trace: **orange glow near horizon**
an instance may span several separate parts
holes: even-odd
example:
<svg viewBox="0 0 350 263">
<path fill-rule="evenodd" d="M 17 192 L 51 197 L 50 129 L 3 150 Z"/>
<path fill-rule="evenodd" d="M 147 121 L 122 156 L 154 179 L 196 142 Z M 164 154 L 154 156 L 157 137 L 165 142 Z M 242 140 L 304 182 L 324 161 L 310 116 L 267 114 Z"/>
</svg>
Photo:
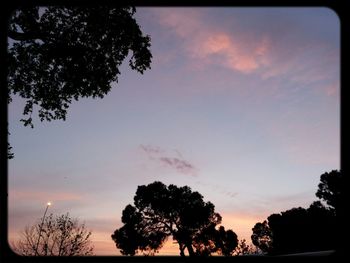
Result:
<svg viewBox="0 0 350 263">
<path fill-rule="evenodd" d="M 231 229 L 237 234 L 239 240 L 246 239 L 247 243 L 251 243 L 251 239 L 250 237 L 252 233 L 251 229 L 254 227 L 255 223 L 262 221 L 264 217 L 253 216 L 246 214 L 226 213 L 222 213 L 223 220 L 221 225 L 225 227 L 226 230 Z M 92 234 L 91 238 L 95 248 L 93 252 L 97 255 L 109 255 L 120 256 L 121 254 L 110 237 L 111 233 L 103 232 L 99 232 L 95 230 Z M 170 236 L 156 255 L 168 256 L 167 255 L 175 256 L 179 255 L 179 248 L 177 243 L 173 241 L 173 240 Z"/>
</svg>

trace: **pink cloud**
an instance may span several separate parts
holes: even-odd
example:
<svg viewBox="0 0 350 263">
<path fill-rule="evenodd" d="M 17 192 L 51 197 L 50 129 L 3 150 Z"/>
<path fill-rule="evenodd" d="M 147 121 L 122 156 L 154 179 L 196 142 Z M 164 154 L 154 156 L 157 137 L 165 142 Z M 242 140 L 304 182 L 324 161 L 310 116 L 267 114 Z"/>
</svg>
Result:
<svg viewBox="0 0 350 263">
<path fill-rule="evenodd" d="M 239 33 L 235 34 L 234 37 L 230 34 L 212 26 L 208 26 L 198 10 L 188 9 L 180 9 L 165 10 L 161 9 L 154 13 L 159 17 L 159 21 L 161 25 L 166 27 L 175 33 L 177 37 L 182 40 L 182 47 L 189 56 L 197 60 L 199 65 L 208 64 L 220 65 L 229 69 L 244 73 L 250 73 L 265 65 L 267 60 L 264 56 L 267 56 L 270 49 L 270 41 L 266 35 L 262 37 Z"/>
<path fill-rule="evenodd" d="M 237 72 L 245 74 L 257 74 L 263 81 L 274 78 L 280 79 L 284 84 L 286 80 L 298 86 L 313 84 L 329 79 L 337 69 L 333 66 L 339 64 L 339 52 L 326 43 L 312 42 L 312 39 L 301 36 L 297 39 L 291 37 L 292 41 L 277 34 L 273 31 L 259 32 L 255 30 L 240 30 L 239 22 L 234 16 L 230 22 L 234 26 L 230 28 L 223 28 L 224 25 L 209 23 L 202 9 L 182 8 L 163 9 L 159 8 L 153 13 L 159 24 L 178 39 L 181 53 L 188 56 L 187 66 L 191 70 L 203 70 L 210 66 L 219 66 Z M 330 96 L 335 93 L 334 86 L 321 91 Z M 291 25 L 290 33 L 295 33 Z"/>
<path fill-rule="evenodd" d="M 203 39 L 198 39 L 191 52 L 191 55 L 195 57 L 207 59 L 213 64 L 219 64 L 227 68 L 244 73 L 250 73 L 266 65 L 268 60 L 264 57 L 267 55 L 270 48 L 270 42 L 267 36 L 254 41 L 254 44 L 247 45 L 239 36 L 231 37 L 228 33 L 220 32 L 211 32 Z"/>
<path fill-rule="evenodd" d="M 333 83 L 327 86 L 326 85 L 325 91 L 328 96 L 333 97 L 338 95 L 340 93 L 338 93 L 340 89 L 339 84 L 338 82 L 333 82 Z"/>
<path fill-rule="evenodd" d="M 179 37 L 184 38 L 188 38 L 186 37 L 196 34 L 197 30 L 201 28 L 201 24 L 200 13 L 196 10 L 187 8 L 185 9 L 174 8 L 170 9 L 157 8 L 153 15 L 158 17 L 161 24 L 169 28 L 175 32 Z"/>
<path fill-rule="evenodd" d="M 212 54 L 224 52 L 231 50 L 234 52 L 236 49 L 227 34 L 218 34 L 203 40 L 205 41 L 201 45 L 202 48 L 198 50 L 198 56 L 206 56 Z"/>
</svg>

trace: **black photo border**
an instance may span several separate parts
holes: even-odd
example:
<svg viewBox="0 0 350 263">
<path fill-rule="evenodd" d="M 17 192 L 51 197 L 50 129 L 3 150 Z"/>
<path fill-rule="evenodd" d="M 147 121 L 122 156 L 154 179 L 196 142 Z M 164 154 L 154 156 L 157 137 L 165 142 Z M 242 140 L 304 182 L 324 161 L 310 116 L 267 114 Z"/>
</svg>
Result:
<svg viewBox="0 0 350 263">
<path fill-rule="evenodd" d="M 143 0 L 127 1 L 121 0 L 6 0 L 1 3 L 0 14 L 0 82 L 0 118 L 1 122 L 0 135 L 0 245 L 0 263 L 5 262 L 80 262 L 84 263 L 101 262 L 182 262 L 196 261 L 203 262 L 295 262 L 340 262 L 347 261 L 347 246 L 349 234 L 346 216 L 340 221 L 342 231 L 336 240 L 337 248 L 334 253 L 326 255 L 301 256 L 289 257 L 277 256 L 221 257 L 195 258 L 175 256 L 163 256 L 149 257 L 137 256 L 133 257 L 121 256 L 100 256 L 78 257 L 25 257 L 15 254 L 11 249 L 8 242 L 8 189 L 7 130 L 8 115 L 7 92 L 7 66 L 6 62 L 7 50 L 7 30 L 8 20 L 13 10 L 19 7 L 29 5 L 37 5 L 41 6 L 54 5 L 80 6 L 99 5 L 109 5 L 113 6 L 122 5 L 149 6 L 195 6 L 252 7 L 326 7 L 332 9 L 338 16 L 340 21 L 341 53 L 341 60 L 340 116 L 341 120 L 340 131 L 341 144 L 340 149 L 341 162 L 340 166 L 342 172 L 345 176 L 348 190 L 348 174 L 349 170 L 347 157 L 349 156 L 348 139 L 349 130 L 346 119 L 346 101 L 348 97 L 349 81 L 349 53 L 350 44 L 348 39 L 350 35 L 349 25 L 350 7 L 345 0 L 233 0 L 197 1 Z"/>
</svg>

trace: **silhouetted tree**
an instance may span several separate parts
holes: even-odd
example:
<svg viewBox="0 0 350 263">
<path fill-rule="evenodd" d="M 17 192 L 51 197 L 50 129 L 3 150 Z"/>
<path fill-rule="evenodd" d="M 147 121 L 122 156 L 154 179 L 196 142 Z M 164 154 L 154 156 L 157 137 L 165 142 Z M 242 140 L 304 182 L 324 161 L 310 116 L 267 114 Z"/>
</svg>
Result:
<svg viewBox="0 0 350 263">
<path fill-rule="evenodd" d="M 218 231 L 215 227 L 217 226 L 214 222 L 213 224 L 211 224 L 207 227 L 203 229 L 196 235 L 192 241 L 192 244 L 195 249 L 196 253 L 196 255 L 201 256 L 209 256 L 213 253 L 218 252 L 218 249 L 216 245 L 216 241 L 218 238 Z"/>
<path fill-rule="evenodd" d="M 47 216 L 42 224 L 42 220 L 32 226 L 27 226 L 22 233 L 23 237 L 22 239 L 13 244 L 13 248 L 16 253 L 27 256 L 32 256 L 36 255 L 43 256 L 72 256 L 93 255 L 93 248 L 89 239 L 92 232 L 86 230 L 85 224 L 80 224 L 77 219 L 72 219 L 68 214 L 57 216 L 54 218 L 52 214 Z"/>
<path fill-rule="evenodd" d="M 112 238 L 116 243 L 117 247 L 120 249 L 122 254 L 127 255 L 134 255 L 139 250 L 153 254 L 157 252 L 157 250 L 161 248 L 163 243 L 166 239 L 168 233 L 165 233 L 162 228 L 153 227 L 152 225 L 147 225 L 148 222 L 143 218 L 143 214 L 131 205 L 127 205 L 122 214 L 122 221 L 125 225 L 113 233 Z M 149 221 L 151 219 L 148 217 Z"/>
<path fill-rule="evenodd" d="M 334 249 L 335 233 L 335 217 L 333 211 L 325 207 L 319 202 L 315 202 L 307 209 L 305 209 L 300 207 L 287 210 L 278 214 L 273 214 L 268 217 L 268 220 L 261 223 L 257 223 L 253 229 L 252 241 L 254 245 L 258 246 L 263 251 L 272 254 L 283 254 L 305 252 Z M 265 239 L 269 241 L 267 245 L 264 241 Z"/>
<path fill-rule="evenodd" d="M 8 102 L 12 102 L 11 95 L 16 93 L 26 101 L 23 113 L 26 118 L 21 119 L 25 126 L 33 127 L 32 118 L 34 106 L 38 106 L 38 115 L 41 121 L 45 120 L 49 121 L 59 119 L 65 120 L 70 103 L 83 97 L 102 98 L 111 90 L 111 82 L 118 82 L 119 68 L 131 50 L 129 64 L 132 69 L 142 73 L 150 67 L 152 56 L 150 50 L 150 37 L 143 34 L 134 17 L 136 11 L 135 7 L 115 7 L 111 8 L 107 6 L 81 7 L 71 7 L 51 6 L 49 7 L 26 7 L 15 10 L 9 21 L 8 36 L 11 40 L 8 50 Z"/>
<path fill-rule="evenodd" d="M 209 256 L 213 253 L 216 253 L 220 255 L 227 256 L 232 256 L 233 253 L 238 244 L 237 235 L 231 230 L 225 230 L 224 226 L 220 226 L 219 229 L 216 229 L 214 223 L 208 227 L 204 229 L 197 235 L 195 237 L 192 243 L 195 249 L 196 255 L 203 256 Z"/>
<path fill-rule="evenodd" d="M 214 252 L 219 251 L 226 255 L 237 246 L 237 235 L 231 230 L 226 231 L 222 226 L 216 231 L 215 226 L 221 223 L 221 216 L 214 211 L 214 205 L 210 202 L 203 202 L 203 196 L 197 192 L 193 192 L 189 186 L 178 187 L 172 184 L 167 186 L 157 181 L 148 185 L 138 186 L 134 200 L 134 206 L 128 204 L 123 211 L 122 218 L 123 226 L 115 231 L 112 238 L 123 255 L 135 255 L 138 251 L 151 253 L 154 254 L 160 249 L 170 235 L 178 243 L 181 256 L 185 256 L 185 249 L 190 256 L 201 255 L 209 255 Z"/>
<path fill-rule="evenodd" d="M 332 170 L 330 173 L 326 172 L 320 176 L 320 182 L 318 186 L 318 189 L 316 193 L 316 196 L 326 202 L 330 207 L 335 209 L 336 211 L 340 209 L 343 205 L 342 206 L 343 194 L 345 185 L 345 181 L 343 176 L 341 172 L 336 170 Z"/>
<path fill-rule="evenodd" d="M 272 250 L 272 232 L 267 221 L 266 220 L 261 223 L 260 222 L 256 223 L 253 229 L 252 228 L 253 233 L 251 237 L 252 241 L 252 243 L 263 251 L 263 252 L 268 253 Z"/>
<path fill-rule="evenodd" d="M 237 235 L 231 230 L 227 230 L 226 232 L 224 226 L 220 226 L 217 232 L 219 232 L 218 233 L 215 244 L 217 249 L 218 249 L 219 254 L 226 256 L 231 256 L 233 253 L 238 244 L 238 242 Z"/>
<path fill-rule="evenodd" d="M 344 233 L 344 230 L 348 229 L 348 218 L 346 217 L 347 213 L 347 205 L 345 196 L 346 191 L 345 189 L 347 185 L 343 171 L 339 170 L 333 170 L 330 172 L 326 172 L 320 176 L 320 181 L 316 195 L 317 197 L 326 202 L 329 207 L 329 209 L 334 210 L 336 223 L 334 232 Z M 342 254 L 347 253 L 347 249 L 344 244 L 341 238 L 336 238 L 334 242 L 336 246 L 337 253 Z"/>
<path fill-rule="evenodd" d="M 293 208 L 278 214 L 273 214 L 269 216 L 267 220 L 262 223 L 257 223 L 253 229 L 252 242 L 263 251 L 272 254 L 280 254 L 335 249 L 343 248 L 343 244 L 336 234 L 342 232 L 346 226 L 345 221 L 345 197 L 345 179 L 340 171 L 334 170 L 329 173 L 325 173 L 321 175 L 316 196 L 326 202 L 328 206 L 324 206 L 320 201 L 316 201 L 311 204 L 308 209 L 300 208 Z"/>
</svg>

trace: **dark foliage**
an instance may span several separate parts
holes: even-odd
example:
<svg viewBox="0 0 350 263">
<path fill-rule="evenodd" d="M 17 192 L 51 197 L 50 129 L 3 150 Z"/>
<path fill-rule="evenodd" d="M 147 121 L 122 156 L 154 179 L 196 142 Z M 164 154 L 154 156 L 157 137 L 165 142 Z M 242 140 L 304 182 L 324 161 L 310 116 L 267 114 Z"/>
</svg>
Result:
<svg viewBox="0 0 350 263">
<path fill-rule="evenodd" d="M 226 256 L 231 256 L 235 250 L 238 244 L 238 239 L 236 234 L 231 230 L 224 231 L 226 229 L 222 226 L 220 226 L 218 231 L 217 232 L 217 236 L 215 242 L 217 250 L 218 248 L 219 254 Z"/>
<path fill-rule="evenodd" d="M 138 24 L 134 18 L 135 8 L 130 7 L 112 8 L 100 6 L 96 7 L 61 7 L 54 6 L 45 8 L 34 7 L 18 9 L 12 16 L 10 21 L 8 35 L 13 41 L 13 45 L 9 47 L 8 57 L 9 71 L 8 79 L 9 95 L 18 94 L 27 101 L 23 113 L 30 116 L 22 120 L 26 126 L 32 126 L 32 114 L 34 105 L 39 106 L 38 113 L 40 120 L 65 119 L 67 110 L 72 100 L 77 100 L 82 97 L 104 97 L 111 89 L 111 82 L 118 81 L 119 67 L 131 50 L 132 54 L 129 63 L 131 68 L 141 73 L 150 67 L 151 57 L 150 48 L 150 37 L 143 35 Z"/>
<path fill-rule="evenodd" d="M 256 223 L 253 229 L 252 240 L 253 244 L 259 248 L 264 252 L 270 254 L 285 254 L 306 252 L 327 250 L 336 249 L 336 219 L 334 209 L 330 209 L 322 205 L 321 201 L 317 201 L 312 203 L 308 209 L 305 209 L 300 207 L 287 210 L 278 214 L 272 214 L 266 219 L 268 220 L 261 223 Z"/>
<path fill-rule="evenodd" d="M 318 189 L 316 193 L 316 196 L 326 202 L 331 208 L 335 209 L 336 213 L 344 206 L 342 203 L 344 199 L 344 196 L 345 178 L 343 177 L 341 172 L 336 170 L 332 170 L 332 171 L 328 173 L 328 172 L 325 173 L 320 176 L 320 182 L 318 186 Z"/>
<path fill-rule="evenodd" d="M 8 66 L 8 102 L 11 103 L 14 93 L 26 100 L 23 112 L 24 118 L 21 119 L 25 126 L 33 127 L 32 115 L 34 110 L 38 108 L 38 116 L 41 121 L 65 120 L 68 109 L 72 101 L 85 97 L 102 98 L 111 90 L 111 82 L 117 82 L 120 74 L 119 68 L 131 51 L 129 66 L 134 70 L 142 73 L 150 67 L 152 56 L 150 50 L 150 36 L 144 35 L 134 17 L 136 11 L 135 7 L 123 7 L 113 8 L 101 6 L 89 7 L 67 7 L 52 6 L 48 7 L 30 7 L 17 9 L 10 18 L 8 30 L 9 41 L 7 62 Z M 8 159 L 14 158 L 10 145 L 8 145 Z"/>
<path fill-rule="evenodd" d="M 343 246 L 337 235 L 345 225 L 344 222 L 345 208 L 344 189 L 345 185 L 344 178 L 340 171 L 333 170 L 329 173 L 325 173 L 321 175 L 316 196 L 326 202 L 328 206 L 324 206 L 320 201 L 315 201 L 306 209 L 300 207 L 287 210 L 278 214 L 272 214 L 262 223 L 257 223 L 253 229 L 252 242 L 264 252 L 271 254 L 282 254 L 339 249 Z"/>
<path fill-rule="evenodd" d="M 252 243 L 263 251 L 263 252 L 268 253 L 271 251 L 272 247 L 272 234 L 271 230 L 267 221 L 266 220 L 261 223 L 260 222 L 256 223 L 253 229 L 252 228 L 253 233 L 251 237 L 252 241 Z"/>
<path fill-rule="evenodd" d="M 334 214 L 329 210 L 325 208 L 318 202 L 312 204 L 308 209 L 300 208 L 294 208 L 281 213 L 282 214 L 274 214 L 268 217 L 269 225 L 272 230 L 273 236 L 273 253 L 293 253 L 334 249 L 334 238 L 336 237 L 334 234 L 335 221 Z"/>
<path fill-rule="evenodd" d="M 336 223 L 335 218 L 334 211 L 325 207 L 318 201 L 312 204 L 308 209 L 300 208 L 295 208 L 276 214 L 270 215 L 267 220 L 262 223 L 257 223 L 253 229 L 252 242 L 264 252 L 271 254 L 284 254 L 328 250 L 335 249 L 335 237 L 336 239 L 335 226 Z"/>
<path fill-rule="evenodd" d="M 224 226 L 220 226 L 219 229 L 216 229 L 214 223 L 208 227 L 202 230 L 199 234 L 194 237 L 192 244 L 195 249 L 196 255 L 201 256 L 209 256 L 213 253 L 216 253 L 220 255 L 227 256 L 232 256 L 238 244 L 237 235 L 231 230 L 225 230 Z"/>
<path fill-rule="evenodd" d="M 345 232 L 348 228 L 347 207 L 348 205 L 345 197 L 347 184 L 345 176 L 341 170 L 333 170 L 330 172 L 326 172 L 320 176 L 320 181 L 316 195 L 317 197 L 326 202 L 330 209 L 334 211 L 335 215 L 336 222 L 334 232 L 338 233 L 342 233 L 342 235 L 346 235 Z M 347 254 L 347 248 L 343 242 L 342 238 L 336 238 L 334 242 L 336 246 L 337 253 L 342 254 Z"/>
<path fill-rule="evenodd" d="M 178 243 L 181 256 L 185 256 L 185 249 L 191 257 L 196 255 L 207 256 L 214 252 L 225 255 L 229 255 L 235 248 L 238 242 L 236 234 L 231 230 L 226 230 L 221 226 L 218 231 L 214 227 L 221 223 L 221 216 L 214 211 L 214 205 L 210 202 L 203 202 L 203 196 L 196 192 L 192 192 L 191 188 L 187 186 L 179 187 L 172 185 L 167 186 L 160 182 L 155 182 L 148 185 L 138 186 L 134 200 L 134 206 L 128 204 L 123 211 L 122 220 L 124 225 L 115 231 L 112 237 L 121 253 L 125 255 L 134 255 L 139 251 L 149 254 L 154 254 L 160 249 L 170 235 Z"/>
<path fill-rule="evenodd" d="M 238 244 L 233 253 L 233 255 L 237 256 L 244 255 L 258 255 L 262 254 L 262 252 L 259 248 L 254 245 L 249 245 L 245 239 L 241 239 L 238 243 Z"/>
</svg>

